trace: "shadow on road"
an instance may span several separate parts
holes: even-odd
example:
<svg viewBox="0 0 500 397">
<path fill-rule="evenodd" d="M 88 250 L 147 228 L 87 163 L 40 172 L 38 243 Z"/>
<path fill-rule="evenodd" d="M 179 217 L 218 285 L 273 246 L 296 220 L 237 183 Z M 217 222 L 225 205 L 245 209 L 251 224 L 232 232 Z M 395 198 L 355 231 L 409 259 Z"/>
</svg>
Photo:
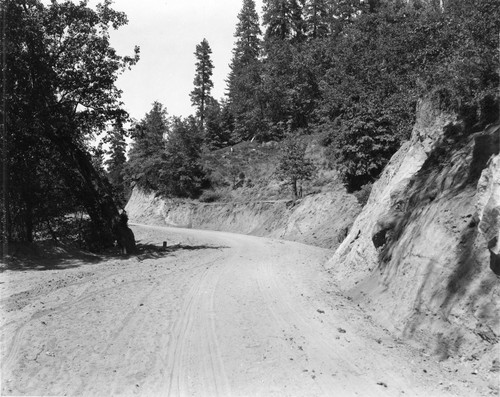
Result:
<svg viewBox="0 0 500 397">
<path fill-rule="evenodd" d="M 111 260 L 127 260 L 134 257 L 141 261 L 148 259 L 157 259 L 167 257 L 178 251 L 205 250 L 223 249 L 228 247 L 221 246 L 176 244 L 165 248 L 152 244 L 138 242 L 137 247 L 137 253 L 130 255 L 122 255 L 117 247 L 109 249 L 102 253 L 95 254 L 72 247 L 53 243 L 53 242 L 44 241 L 15 247 L 12 256 L 3 259 L 0 263 L 0 273 L 7 270 L 16 271 L 32 271 L 63 270 L 101 263 L 104 265 Z"/>
<path fill-rule="evenodd" d="M 153 244 L 145 244 L 137 243 L 137 256 L 139 260 L 152 259 L 160 258 L 168 256 L 173 253 L 178 251 L 187 250 L 191 251 L 192 250 L 223 249 L 229 247 L 223 246 L 199 245 L 191 245 L 179 244 L 168 246 L 164 249 L 163 247 L 157 246 Z"/>
</svg>

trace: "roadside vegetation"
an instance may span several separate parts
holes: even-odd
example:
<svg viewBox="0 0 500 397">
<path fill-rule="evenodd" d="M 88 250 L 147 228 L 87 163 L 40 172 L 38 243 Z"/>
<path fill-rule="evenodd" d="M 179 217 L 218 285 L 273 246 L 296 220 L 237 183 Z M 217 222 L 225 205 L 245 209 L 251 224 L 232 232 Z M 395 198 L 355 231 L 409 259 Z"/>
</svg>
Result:
<svg viewBox="0 0 500 397">
<path fill-rule="evenodd" d="M 374 182 L 392 155 L 410 135 L 414 120 L 417 101 L 433 95 L 443 107 L 458 113 L 469 123 L 487 122 L 484 117 L 496 118 L 498 99 L 498 32 L 500 28 L 500 4 L 492 0 L 437 1 L 265 0 L 260 22 L 254 0 L 244 0 L 235 30 L 235 44 L 225 99 L 217 100 L 210 96 L 212 63 L 209 59 L 211 51 L 205 39 L 196 47 L 197 72 L 194 82 L 197 97 L 195 122 L 191 123 L 188 134 L 196 137 L 202 148 L 196 154 L 186 145 L 186 157 L 202 167 L 157 162 L 150 169 L 159 177 L 168 175 L 162 166 L 184 173 L 183 184 L 193 185 L 188 189 L 153 189 L 164 196 L 199 198 L 203 201 L 225 201 L 244 199 L 298 197 L 297 187 L 285 193 L 278 181 L 293 181 L 301 162 L 289 147 L 292 141 L 319 142 L 324 150 L 313 148 L 313 152 L 320 153 L 318 174 L 303 173 L 303 183 L 321 188 L 337 178 L 364 203 Z M 151 187 L 130 173 L 128 182 L 147 190 Z M 168 151 L 171 138 L 165 129 L 165 148 L 156 146 L 161 153 Z M 138 169 L 138 159 L 132 159 L 128 169 Z M 208 65 L 208 74 L 200 65 Z"/>
<path fill-rule="evenodd" d="M 0 110 L 2 118 L 2 195 L 0 210 L 2 253 L 7 255 L 8 243 L 16 241 L 32 242 L 49 234 L 55 239 L 62 239 L 71 234 L 66 230 L 68 215 L 84 212 L 90 223 L 81 229 L 86 248 L 99 250 L 112 245 L 116 237 L 113 222 L 119 217 L 120 192 L 113 191 L 102 166 L 102 151 L 92 149 L 91 143 L 101 132 L 111 142 L 115 162 L 109 166 L 112 181 L 119 180 L 116 162 L 123 161 L 122 125 L 128 120 L 128 115 L 121 108 L 120 93 L 115 84 L 118 75 L 135 64 L 139 58 L 139 48 L 132 49 L 128 56 L 119 56 L 109 44 L 109 31 L 127 24 L 125 14 L 112 10 L 109 0 L 91 10 L 84 2 L 52 2 L 48 5 L 38 0 L 1 1 L 2 61 L 2 75 L 3 105 Z"/>
</svg>

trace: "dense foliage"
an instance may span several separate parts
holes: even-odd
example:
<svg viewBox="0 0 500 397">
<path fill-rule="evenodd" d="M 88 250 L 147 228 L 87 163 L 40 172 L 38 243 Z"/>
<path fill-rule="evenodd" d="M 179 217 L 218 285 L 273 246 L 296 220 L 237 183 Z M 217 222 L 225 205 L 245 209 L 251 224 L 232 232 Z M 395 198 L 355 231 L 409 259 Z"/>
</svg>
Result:
<svg viewBox="0 0 500 397">
<path fill-rule="evenodd" d="M 297 195 L 297 181 L 308 178 L 308 172 L 294 178 L 293 164 L 297 165 L 303 154 L 299 143 L 301 134 L 318 133 L 325 146 L 330 165 L 336 168 L 349 191 L 357 191 L 373 182 L 401 143 L 410 136 L 418 100 L 429 95 L 436 97 L 439 104 L 461 114 L 472 124 L 485 117 L 496 118 L 499 55 L 500 3 L 495 0 L 410 0 L 264 0 L 261 25 L 254 0 L 243 0 L 234 35 L 235 43 L 227 83 L 227 98 L 218 101 L 210 97 L 212 66 L 209 46 L 205 39 L 196 48 L 196 67 L 195 88 L 191 94 L 199 122 L 198 129 L 191 119 L 174 121 L 175 130 L 166 135 L 164 143 L 152 145 L 158 152 L 154 155 L 132 152 L 130 173 L 140 186 L 172 196 L 196 197 L 206 182 L 198 162 L 202 150 L 216 150 L 245 141 L 283 141 L 284 152 L 277 175 L 289 181 Z M 310 169 L 305 163 L 298 168 Z"/>
<path fill-rule="evenodd" d="M 235 123 L 234 141 L 256 138 L 262 141 L 282 139 L 288 131 L 322 131 L 332 161 L 349 189 L 356 190 L 377 177 L 390 157 L 409 136 L 414 119 L 416 102 L 423 97 L 436 92 L 442 104 L 457 112 L 467 113 L 472 122 L 494 104 L 498 82 L 498 32 L 500 28 L 500 3 L 493 0 L 451 0 L 444 2 L 417 0 L 412 1 L 354 0 L 268 0 L 264 1 L 263 16 L 264 36 L 257 50 L 259 31 L 251 1 L 245 0 L 239 18 L 233 65 L 229 79 L 229 98 Z M 238 74 L 237 54 L 241 53 L 242 42 L 238 39 L 245 34 L 252 39 L 251 66 Z M 238 87 L 242 87 L 246 97 L 238 93 Z"/>
<path fill-rule="evenodd" d="M 135 126 L 133 135 L 134 141 L 131 148 L 126 168 L 127 179 L 129 184 L 138 186 L 143 190 L 149 192 L 156 192 L 168 197 L 197 197 L 201 192 L 201 188 L 207 184 L 200 163 L 201 151 L 204 145 L 202 129 L 198 121 L 192 116 L 185 119 L 177 117 L 168 118 L 166 110 L 161 103 L 155 102 L 150 112 Z"/>
<path fill-rule="evenodd" d="M 126 15 L 111 9 L 109 0 L 91 10 L 84 1 L 78 4 L 68 1 L 46 5 L 38 0 L 2 1 L 3 60 L 2 71 L 3 105 L 2 109 L 3 131 L 2 217 L 3 241 L 21 240 L 30 241 L 47 229 L 53 232 L 59 220 L 69 213 L 82 209 L 91 217 L 94 247 L 108 245 L 113 241 L 112 224 L 113 218 L 118 215 L 117 205 L 109 183 L 93 165 L 89 143 L 97 132 L 105 130 L 109 123 L 122 123 L 128 116 L 120 107 L 120 91 L 114 86 L 118 75 L 138 60 L 138 48 L 132 57 L 120 57 L 109 44 L 109 31 L 127 23 Z"/>
<path fill-rule="evenodd" d="M 228 82 L 228 108 L 234 120 L 234 132 L 233 140 L 237 142 L 243 140 L 250 139 L 263 128 L 263 121 L 259 88 L 261 84 L 261 65 L 259 60 L 261 44 L 260 38 L 261 32 L 254 0 L 244 0 L 242 9 L 238 16 L 238 21 L 234 35 L 236 39 Z"/>
<path fill-rule="evenodd" d="M 113 188 L 117 200 L 120 207 L 124 208 L 128 199 L 130 191 L 129 184 L 126 182 L 125 177 L 126 151 L 127 147 L 125 139 L 126 133 L 121 122 L 117 122 L 114 126 L 111 132 L 105 141 L 109 142 L 108 159 L 102 161 L 107 167 L 107 176 Z"/>
<path fill-rule="evenodd" d="M 332 164 L 336 168 L 348 189 L 354 192 L 373 182 L 402 141 L 409 137 L 418 100 L 432 94 L 441 106 L 460 113 L 467 123 L 487 122 L 498 116 L 500 2 L 496 0 L 264 0 L 261 22 L 253 0 L 243 0 L 234 35 L 235 41 L 227 84 L 227 97 L 218 101 L 211 97 L 213 67 L 210 46 L 205 39 L 195 48 L 196 70 L 191 100 L 196 109 L 195 117 L 170 118 L 162 104 L 155 102 L 150 112 L 130 129 L 134 141 L 126 161 L 127 114 L 120 108 L 120 93 L 114 84 L 119 74 L 138 60 L 138 49 L 132 57 L 120 57 L 109 44 L 109 30 L 127 23 L 125 15 L 110 9 L 110 0 L 92 10 L 85 1 L 77 5 L 70 1 L 45 5 L 39 0 L 3 1 L 5 39 L 4 54 L 4 157 L 2 222 L 5 239 L 31 240 L 42 229 L 54 232 L 56 223 L 71 211 L 84 210 L 92 219 L 96 239 L 108 244 L 118 206 L 123 206 L 132 185 L 173 197 L 198 197 L 208 185 L 207 176 L 211 171 L 201 167 L 202 152 L 220 149 L 244 141 L 285 141 L 278 175 L 290 181 L 297 195 L 297 181 L 309 178 L 309 166 L 304 162 L 300 134 L 318 133 Z M 92 150 L 90 143 L 98 133 L 106 130 L 107 159 L 101 146 Z"/>
<path fill-rule="evenodd" d="M 144 191 L 155 191 L 159 190 L 160 184 L 159 169 L 161 168 L 165 149 L 165 138 L 169 130 L 169 122 L 166 110 L 160 102 L 154 102 L 151 111 L 138 123 L 134 126 L 134 130 L 132 134 L 134 141 L 129 152 L 129 160 L 127 164 L 127 177 L 130 182 L 138 184 Z"/>
<path fill-rule="evenodd" d="M 166 140 L 166 149 L 163 159 L 164 159 L 160 173 L 160 187 L 159 192 L 166 196 L 173 197 L 199 197 L 202 188 L 207 186 L 204 173 L 200 163 L 201 152 L 203 147 L 203 137 L 201 129 L 195 118 L 191 116 L 185 119 L 174 117 L 172 121 L 172 128 Z"/>
</svg>

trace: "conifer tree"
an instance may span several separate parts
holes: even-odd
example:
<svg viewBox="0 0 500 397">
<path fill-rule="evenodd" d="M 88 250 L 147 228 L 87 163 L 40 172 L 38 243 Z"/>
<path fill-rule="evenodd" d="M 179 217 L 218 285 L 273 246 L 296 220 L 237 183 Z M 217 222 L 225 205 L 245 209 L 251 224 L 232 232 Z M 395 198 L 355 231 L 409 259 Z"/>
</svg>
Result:
<svg viewBox="0 0 500 397">
<path fill-rule="evenodd" d="M 260 38 L 261 32 L 258 15 L 256 11 L 254 0 L 243 0 L 243 5 L 238 17 L 238 22 L 234 36 L 237 38 L 236 46 L 233 52 L 235 58 L 244 65 L 251 63 L 259 58 L 260 50 Z"/>
<path fill-rule="evenodd" d="M 121 206 L 125 206 L 126 193 L 126 189 L 124 177 L 126 158 L 126 151 L 125 132 L 121 122 L 116 122 L 109 138 L 110 147 L 107 154 L 110 156 L 106 162 L 108 179 L 109 179 L 112 185 Z"/>
<path fill-rule="evenodd" d="M 264 0 L 263 13 L 263 22 L 266 27 L 265 36 L 265 42 L 270 43 L 276 40 L 283 40 L 300 41 L 304 36 L 304 24 L 302 11 L 304 0 Z"/>
<path fill-rule="evenodd" d="M 162 156 L 165 152 L 165 137 L 169 130 L 169 124 L 166 110 L 160 102 L 154 102 L 152 109 L 136 127 L 132 135 L 134 141 L 129 153 L 129 160 L 127 164 L 127 176 L 130 182 L 135 183 L 143 189 L 147 191 L 156 191 L 159 187 L 160 170 L 162 162 Z"/>
<path fill-rule="evenodd" d="M 302 182 L 311 179 L 316 169 L 314 165 L 310 160 L 306 158 L 306 144 L 298 137 L 291 136 L 283 143 L 282 155 L 276 171 L 276 175 L 280 180 L 285 182 L 290 188 L 293 194 L 294 199 L 300 198 L 302 195 Z"/>
<path fill-rule="evenodd" d="M 232 113 L 235 120 L 235 140 L 248 139 L 257 133 L 262 116 L 260 112 L 261 106 L 259 102 L 259 91 L 261 83 L 261 66 L 259 58 L 261 48 L 259 18 L 255 8 L 255 4 L 254 0 L 244 0 L 242 9 L 238 16 L 238 22 L 234 36 L 237 40 L 233 53 L 233 58 L 230 66 L 231 70 L 228 81 L 228 96 Z"/>
<path fill-rule="evenodd" d="M 305 4 L 304 0 L 265 0 L 263 20 L 266 29 L 264 40 L 264 46 L 265 53 L 263 71 L 263 96 L 265 100 L 265 118 L 271 130 L 275 131 L 267 139 L 279 139 L 285 129 L 294 129 L 307 126 L 308 122 L 307 117 L 303 112 L 306 107 L 310 108 L 312 104 L 309 97 L 304 99 L 302 85 L 310 86 L 306 63 L 300 57 L 305 37 L 305 28 L 303 16 Z M 305 106 L 300 102 L 307 101 L 309 105 Z M 287 128 L 278 127 L 281 125 Z"/>
<path fill-rule="evenodd" d="M 203 39 L 201 43 L 196 46 L 196 50 L 194 54 L 197 60 L 196 65 L 196 71 L 194 81 L 194 88 L 190 95 L 193 107 L 194 105 L 197 110 L 197 116 L 202 127 L 204 126 L 205 115 L 207 104 L 208 103 L 213 86 L 212 77 L 214 67 L 210 55 L 212 51 L 207 40 Z"/>
<path fill-rule="evenodd" d="M 305 32 L 308 38 L 313 39 L 324 37 L 328 35 L 332 19 L 331 14 L 331 2 L 327 0 L 307 0 L 305 4 L 304 10 Z"/>
<path fill-rule="evenodd" d="M 227 101 L 223 101 L 220 103 L 212 97 L 207 106 L 205 126 L 205 145 L 210 149 L 216 149 L 228 146 L 232 144 L 232 136 L 234 129 L 232 120 L 233 120 Z"/>
<path fill-rule="evenodd" d="M 172 120 L 171 130 L 168 135 L 165 147 L 165 152 L 160 169 L 159 187 L 158 191 L 163 195 L 169 197 L 187 197 L 194 198 L 198 197 L 201 192 L 202 188 L 207 187 L 207 183 L 203 169 L 200 162 L 201 153 L 203 145 L 203 134 L 198 123 L 192 115 L 187 118 L 183 119 L 174 116 Z"/>
</svg>

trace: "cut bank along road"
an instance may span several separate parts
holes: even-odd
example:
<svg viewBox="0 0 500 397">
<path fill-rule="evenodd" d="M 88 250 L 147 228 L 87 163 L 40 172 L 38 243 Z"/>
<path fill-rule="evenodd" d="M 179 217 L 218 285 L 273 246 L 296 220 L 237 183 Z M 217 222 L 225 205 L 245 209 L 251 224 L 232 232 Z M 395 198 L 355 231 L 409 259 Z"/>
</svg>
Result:
<svg viewBox="0 0 500 397">
<path fill-rule="evenodd" d="M 326 250 L 296 243 L 225 233 L 135 225 L 134 230 L 141 243 L 159 246 L 167 239 L 171 248 L 165 253 L 150 249 L 137 257 L 112 259 L 98 263 L 71 263 L 63 269 L 21 272 L 7 271 L 0 275 L 3 284 L 1 336 L 2 395 L 26 395 L 267 396 L 337 396 L 452 395 L 469 393 L 453 380 L 442 382 L 448 375 L 437 363 L 398 343 L 385 331 L 376 326 L 370 317 L 341 294 L 321 266 L 332 253 Z"/>
</svg>

